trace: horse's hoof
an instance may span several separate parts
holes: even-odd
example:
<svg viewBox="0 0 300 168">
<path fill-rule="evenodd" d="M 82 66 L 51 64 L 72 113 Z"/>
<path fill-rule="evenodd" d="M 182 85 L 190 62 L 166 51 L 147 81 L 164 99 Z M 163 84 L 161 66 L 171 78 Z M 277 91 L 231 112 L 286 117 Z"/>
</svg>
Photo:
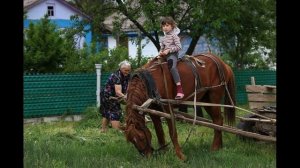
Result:
<svg viewBox="0 0 300 168">
<path fill-rule="evenodd" d="M 211 151 L 216 151 L 220 150 L 220 147 L 213 147 L 212 146 Z"/>
<path fill-rule="evenodd" d="M 186 156 L 182 154 L 179 158 L 181 159 L 179 160 L 186 161 L 187 160 Z"/>
</svg>

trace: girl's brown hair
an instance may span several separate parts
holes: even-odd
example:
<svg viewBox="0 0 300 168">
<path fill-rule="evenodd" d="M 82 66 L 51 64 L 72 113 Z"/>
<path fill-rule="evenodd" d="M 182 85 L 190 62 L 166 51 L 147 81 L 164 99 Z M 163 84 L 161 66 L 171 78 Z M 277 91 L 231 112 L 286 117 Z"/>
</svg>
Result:
<svg viewBox="0 0 300 168">
<path fill-rule="evenodd" d="M 172 17 L 163 17 L 161 21 L 161 29 L 162 27 L 162 26 L 166 24 L 170 24 L 173 28 L 176 27 L 176 23 Z"/>
</svg>

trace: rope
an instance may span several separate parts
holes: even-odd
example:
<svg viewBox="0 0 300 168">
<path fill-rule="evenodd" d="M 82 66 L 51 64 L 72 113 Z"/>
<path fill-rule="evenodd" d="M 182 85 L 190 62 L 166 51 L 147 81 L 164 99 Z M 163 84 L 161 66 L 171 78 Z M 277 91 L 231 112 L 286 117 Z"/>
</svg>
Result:
<svg viewBox="0 0 300 168">
<path fill-rule="evenodd" d="M 203 54 L 201 55 L 209 58 L 214 61 L 217 66 L 220 77 L 220 79 L 223 83 L 224 82 L 226 92 L 230 100 L 232 106 L 233 104 L 234 106 L 234 103 L 229 92 L 226 81 L 225 80 L 224 70 L 222 66 L 220 66 L 219 62 L 212 57 L 213 56 Z"/>
<path fill-rule="evenodd" d="M 175 131 L 175 117 L 173 111 L 173 107 L 172 109 L 171 104 L 172 103 L 168 102 L 169 109 L 171 117 L 171 121 L 173 130 L 172 129 L 173 133 L 172 137 L 174 137 Z M 163 71 L 163 66 L 161 62 L 161 61 L 160 57 L 158 60 L 161 66 L 160 66 L 163 73 L 165 90 L 168 98 L 169 98 L 169 96 L 167 87 L 167 85 L 168 87 L 167 82 L 164 70 Z M 162 106 L 162 107 L 164 111 L 165 112 L 166 112 L 164 106 Z"/>
<path fill-rule="evenodd" d="M 196 96 L 197 94 L 194 94 L 194 116 L 193 125 L 191 129 L 189 131 L 188 137 L 186 139 L 183 145 L 181 146 L 185 147 L 184 146 L 190 137 L 191 133 L 194 129 L 195 127 L 195 123 L 197 119 L 195 118 L 197 118 L 196 109 Z M 195 81 L 195 91 L 194 92 L 196 93 L 197 89 L 196 90 L 197 86 L 196 87 L 197 84 L 196 77 L 194 81 Z"/>
</svg>

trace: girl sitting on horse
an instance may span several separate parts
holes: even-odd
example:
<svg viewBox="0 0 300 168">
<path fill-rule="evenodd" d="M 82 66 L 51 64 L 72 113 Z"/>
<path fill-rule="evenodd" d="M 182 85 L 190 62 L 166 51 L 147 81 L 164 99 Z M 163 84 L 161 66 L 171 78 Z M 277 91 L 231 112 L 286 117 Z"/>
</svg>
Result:
<svg viewBox="0 0 300 168">
<path fill-rule="evenodd" d="M 164 36 L 161 41 L 160 44 L 160 50 L 158 58 L 159 57 L 165 57 L 167 58 L 168 66 L 172 75 L 173 79 L 176 84 L 177 92 L 175 99 L 182 99 L 184 96 L 183 89 L 182 89 L 180 77 L 177 69 L 178 53 L 182 48 L 178 35 L 180 32 L 179 28 L 176 26 L 176 22 L 170 17 L 164 17 L 161 22 L 161 26 L 163 33 L 164 31 Z"/>
</svg>

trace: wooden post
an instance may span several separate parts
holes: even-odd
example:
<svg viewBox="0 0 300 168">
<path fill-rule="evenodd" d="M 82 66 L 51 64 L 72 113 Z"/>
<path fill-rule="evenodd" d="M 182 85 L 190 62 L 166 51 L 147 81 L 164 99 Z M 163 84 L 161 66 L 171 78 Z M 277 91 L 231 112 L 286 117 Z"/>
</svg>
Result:
<svg viewBox="0 0 300 168">
<path fill-rule="evenodd" d="M 100 91 L 101 87 L 100 89 L 101 85 L 101 70 L 102 64 L 95 64 L 96 70 L 97 80 L 96 93 L 97 107 L 100 107 Z"/>
<path fill-rule="evenodd" d="M 251 79 L 251 85 L 256 85 L 255 82 L 255 77 L 252 76 Z"/>
</svg>

